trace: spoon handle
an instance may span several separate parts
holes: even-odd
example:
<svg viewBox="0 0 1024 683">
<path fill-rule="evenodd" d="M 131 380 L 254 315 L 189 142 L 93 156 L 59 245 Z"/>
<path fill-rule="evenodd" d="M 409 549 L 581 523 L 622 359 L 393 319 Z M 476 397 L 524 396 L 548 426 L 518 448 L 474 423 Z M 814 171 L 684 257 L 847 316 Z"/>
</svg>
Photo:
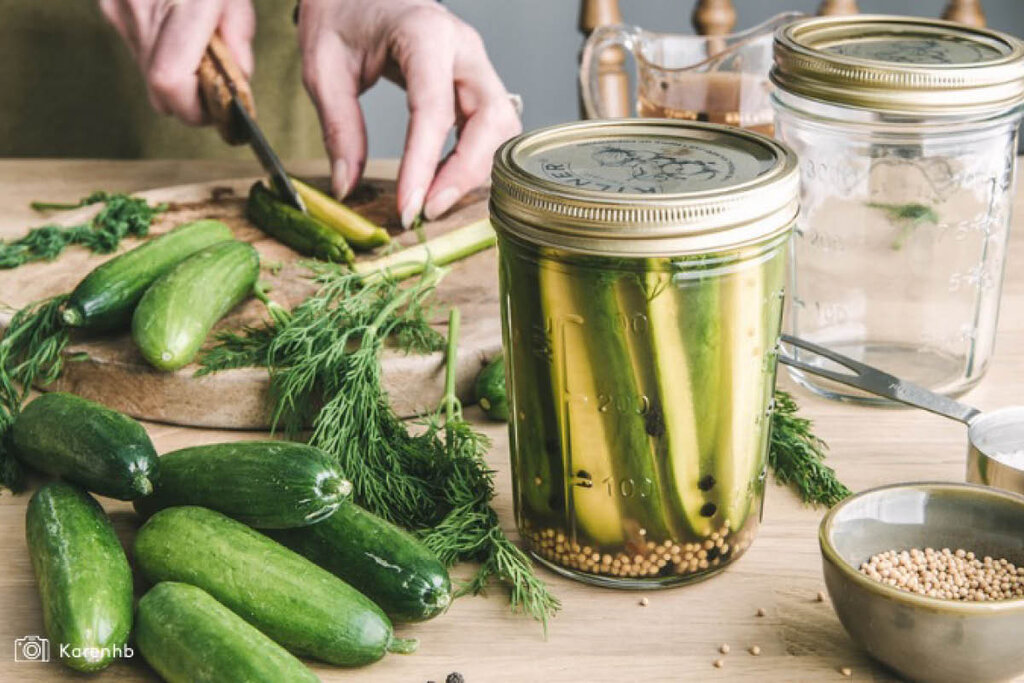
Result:
<svg viewBox="0 0 1024 683">
<path fill-rule="evenodd" d="M 899 402 L 922 409 L 968 424 L 980 411 L 973 407 L 935 393 L 918 385 L 903 380 L 816 344 L 788 335 L 781 335 L 779 361 L 796 369 Z M 831 361 L 852 371 L 852 373 L 834 371 L 821 366 L 802 361 L 784 351 L 782 344 Z"/>
</svg>

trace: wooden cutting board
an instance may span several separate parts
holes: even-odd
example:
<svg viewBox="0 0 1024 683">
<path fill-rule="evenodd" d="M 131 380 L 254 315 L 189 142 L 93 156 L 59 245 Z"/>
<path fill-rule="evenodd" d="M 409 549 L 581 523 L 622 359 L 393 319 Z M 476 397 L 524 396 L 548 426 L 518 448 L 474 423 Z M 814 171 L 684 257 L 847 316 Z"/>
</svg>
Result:
<svg viewBox="0 0 1024 683">
<path fill-rule="evenodd" d="M 87 354 L 87 359 L 66 363 L 62 378 L 45 389 L 73 392 L 138 418 L 183 425 L 218 428 L 261 429 L 269 426 L 268 373 L 260 368 L 229 370 L 198 378 L 194 364 L 169 374 L 157 371 L 145 362 L 127 333 L 111 336 L 74 335 L 66 354 Z M 151 202 L 167 202 L 170 208 L 154 222 L 150 234 L 159 235 L 182 223 L 202 218 L 216 218 L 228 224 L 237 238 L 254 244 L 263 264 L 261 278 L 272 286 L 272 298 L 290 309 L 315 291 L 298 254 L 263 234 L 244 217 L 245 198 L 254 178 L 218 182 L 176 186 L 139 193 Z M 496 252 L 492 248 L 453 265 L 435 294 L 438 305 L 433 323 L 444 333 L 448 306 L 459 306 L 462 316 L 457 378 L 460 398 L 469 401 L 474 378 L 484 364 L 501 351 Z M 14 311 L 33 301 L 70 291 L 90 270 L 112 256 L 97 256 L 73 246 L 54 262 L 29 264 L 13 270 L 0 271 L 0 326 L 6 326 Z M 397 413 L 406 418 L 434 409 L 443 395 L 444 354 L 412 355 L 386 350 L 382 356 L 383 382 Z M 401 231 L 396 210 L 394 181 L 368 178 L 348 203 L 365 216 L 386 227 L 401 244 L 416 243 L 415 234 Z M 470 195 L 441 219 L 424 225 L 428 238 L 487 216 L 486 189 Z M 216 329 L 237 329 L 265 321 L 263 304 L 250 298 L 223 319 Z M 83 222 L 95 208 L 51 216 L 55 223 L 70 224 Z M 136 247 L 140 240 L 125 239 L 121 251 Z M 323 188 L 327 182 L 313 182 Z"/>
</svg>

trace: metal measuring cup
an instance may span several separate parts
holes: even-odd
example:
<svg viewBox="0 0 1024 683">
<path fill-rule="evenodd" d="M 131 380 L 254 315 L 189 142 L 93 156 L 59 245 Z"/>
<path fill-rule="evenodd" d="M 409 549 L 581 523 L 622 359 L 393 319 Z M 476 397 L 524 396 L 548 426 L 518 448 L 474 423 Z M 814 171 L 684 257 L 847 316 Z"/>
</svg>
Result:
<svg viewBox="0 0 1024 683">
<path fill-rule="evenodd" d="M 1024 494 L 1024 469 L 1014 467 L 998 458 L 999 454 L 1024 451 L 1024 406 L 1011 406 L 983 413 L 978 409 L 898 378 L 816 344 L 788 335 L 781 335 L 780 346 L 788 346 L 833 362 L 850 370 L 853 374 L 836 371 L 806 362 L 779 350 L 779 361 L 793 368 L 892 400 L 929 411 L 960 422 L 968 426 L 967 481 L 991 486 Z"/>
</svg>

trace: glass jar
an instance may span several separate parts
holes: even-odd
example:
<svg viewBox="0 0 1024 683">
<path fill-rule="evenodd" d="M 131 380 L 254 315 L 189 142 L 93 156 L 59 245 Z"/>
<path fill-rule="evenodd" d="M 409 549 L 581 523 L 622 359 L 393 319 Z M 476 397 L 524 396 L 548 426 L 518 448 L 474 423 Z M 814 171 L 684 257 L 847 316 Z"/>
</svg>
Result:
<svg viewBox="0 0 1024 683">
<path fill-rule="evenodd" d="M 496 155 L 491 204 L 492 221 L 498 234 L 502 312 L 510 404 L 510 443 L 516 520 L 532 556 L 557 572 L 592 583 L 635 588 L 672 585 L 707 577 L 731 563 L 749 546 L 760 520 L 788 244 L 797 208 L 796 158 L 777 142 L 757 134 L 716 125 L 652 120 L 621 120 L 570 124 L 537 131 L 509 141 Z"/>
<path fill-rule="evenodd" d="M 858 16 L 797 21 L 776 33 L 773 75 L 776 134 L 799 154 L 802 185 L 787 330 L 940 393 L 957 396 L 975 385 L 985 373 L 993 350 L 1010 219 L 1017 131 L 1024 97 L 1024 52 L 1018 40 L 996 32 L 918 18 Z M 825 396 L 868 403 L 887 402 L 791 369 L 798 382 Z"/>
</svg>

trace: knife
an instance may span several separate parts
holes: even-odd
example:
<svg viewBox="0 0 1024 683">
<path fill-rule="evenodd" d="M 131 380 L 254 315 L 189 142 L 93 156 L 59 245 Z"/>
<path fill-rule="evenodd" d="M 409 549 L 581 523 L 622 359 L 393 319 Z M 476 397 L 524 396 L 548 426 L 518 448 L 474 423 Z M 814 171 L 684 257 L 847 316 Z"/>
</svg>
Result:
<svg viewBox="0 0 1024 683">
<path fill-rule="evenodd" d="M 270 179 L 273 186 L 280 198 L 305 213 L 306 208 L 284 168 L 256 121 L 255 105 L 249 84 L 235 63 L 222 39 L 216 33 L 211 39 L 197 71 L 204 106 L 216 125 L 221 136 L 228 144 L 237 145 L 248 142 Z"/>
</svg>

